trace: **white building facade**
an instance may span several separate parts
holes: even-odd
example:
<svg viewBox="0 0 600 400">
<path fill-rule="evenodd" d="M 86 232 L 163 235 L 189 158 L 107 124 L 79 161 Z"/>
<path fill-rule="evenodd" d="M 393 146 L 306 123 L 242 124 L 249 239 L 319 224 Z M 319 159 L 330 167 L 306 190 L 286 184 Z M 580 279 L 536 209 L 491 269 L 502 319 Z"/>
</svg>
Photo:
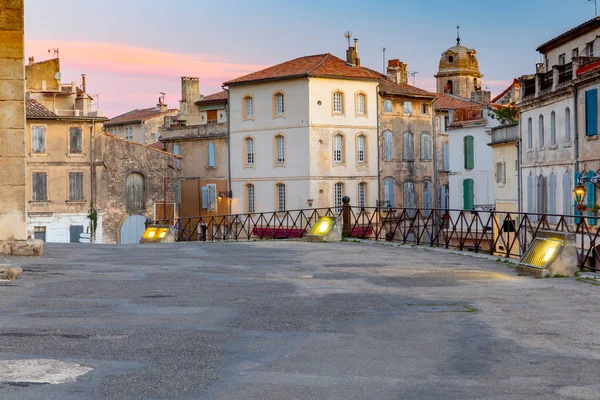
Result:
<svg viewBox="0 0 600 400">
<path fill-rule="evenodd" d="M 232 209 L 233 214 L 274 211 L 281 212 L 308 208 L 341 207 L 343 196 L 350 196 L 352 205 L 374 207 L 377 199 L 377 95 L 378 75 L 373 71 L 346 62 L 330 54 L 325 54 L 293 60 L 226 83 L 230 93 L 230 138 Z"/>
</svg>

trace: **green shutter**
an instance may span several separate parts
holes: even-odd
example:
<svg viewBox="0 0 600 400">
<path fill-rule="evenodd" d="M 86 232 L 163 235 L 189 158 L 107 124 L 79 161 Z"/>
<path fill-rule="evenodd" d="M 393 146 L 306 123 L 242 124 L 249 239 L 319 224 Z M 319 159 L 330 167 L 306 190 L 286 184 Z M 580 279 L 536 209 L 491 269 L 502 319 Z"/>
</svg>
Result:
<svg viewBox="0 0 600 400">
<path fill-rule="evenodd" d="M 474 181 L 471 179 L 466 179 L 464 180 L 463 181 L 463 186 L 464 210 L 470 211 L 473 210 L 474 202 Z"/>
<path fill-rule="evenodd" d="M 473 169 L 474 167 L 474 138 L 471 136 L 466 136 L 464 139 L 464 168 L 467 169 Z"/>
</svg>

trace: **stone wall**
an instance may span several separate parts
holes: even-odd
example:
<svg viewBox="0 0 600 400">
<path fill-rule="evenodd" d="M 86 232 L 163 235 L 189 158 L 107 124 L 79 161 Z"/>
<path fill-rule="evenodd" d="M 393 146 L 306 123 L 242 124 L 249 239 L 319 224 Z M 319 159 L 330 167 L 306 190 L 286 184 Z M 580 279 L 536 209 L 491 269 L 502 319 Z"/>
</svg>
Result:
<svg viewBox="0 0 600 400">
<path fill-rule="evenodd" d="M 24 7 L 23 0 L 0 0 L 0 154 L 0 241 L 12 237 L 16 239 L 26 239 L 26 214 L 25 155 L 24 131 L 25 127 L 24 90 Z"/>
</svg>

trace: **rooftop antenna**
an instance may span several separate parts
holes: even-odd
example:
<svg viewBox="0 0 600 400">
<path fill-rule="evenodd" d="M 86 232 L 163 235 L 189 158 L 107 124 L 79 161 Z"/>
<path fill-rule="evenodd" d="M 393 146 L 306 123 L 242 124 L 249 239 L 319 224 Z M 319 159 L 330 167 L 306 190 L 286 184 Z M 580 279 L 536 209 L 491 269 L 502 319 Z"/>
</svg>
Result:
<svg viewBox="0 0 600 400">
<path fill-rule="evenodd" d="M 164 105 L 165 97 L 166 93 L 162 92 L 159 92 L 161 96 L 159 98 L 159 104 Z"/>
<path fill-rule="evenodd" d="M 587 0 L 589 1 L 593 1 L 594 3 L 595 17 L 599 16 L 598 15 L 597 8 L 597 0 Z"/>
<path fill-rule="evenodd" d="M 386 72 L 386 47 L 384 47 L 382 48 L 383 58 L 383 73 L 385 76 Z"/>
<path fill-rule="evenodd" d="M 460 45 L 460 27 L 461 26 L 457 25 L 457 45 Z"/>
<path fill-rule="evenodd" d="M 344 36 L 346 39 L 348 43 L 348 47 L 351 47 L 351 39 L 352 35 L 351 31 L 346 31 L 344 34 Z"/>
<path fill-rule="evenodd" d="M 410 75 L 413 79 L 413 86 L 415 86 L 415 79 L 416 75 L 420 72 L 416 71 L 413 71 L 409 73 Z"/>
<path fill-rule="evenodd" d="M 48 49 L 48 53 L 50 54 L 54 53 L 52 54 L 56 55 L 56 58 L 59 58 L 59 48 L 54 48 L 52 49 Z"/>
</svg>

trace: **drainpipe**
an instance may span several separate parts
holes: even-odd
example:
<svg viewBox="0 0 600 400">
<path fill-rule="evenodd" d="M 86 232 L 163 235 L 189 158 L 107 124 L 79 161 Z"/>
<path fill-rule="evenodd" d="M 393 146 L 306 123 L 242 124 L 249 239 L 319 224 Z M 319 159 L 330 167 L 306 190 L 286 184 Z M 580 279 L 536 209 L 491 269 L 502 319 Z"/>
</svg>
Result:
<svg viewBox="0 0 600 400">
<path fill-rule="evenodd" d="M 438 168 L 438 160 L 437 137 L 437 126 L 436 122 L 437 118 L 437 114 L 435 111 L 435 104 L 437 100 L 437 96 L 433 101 L 431 105 L 433 138 L 433 164 L 434 174 L 433 178 L 434 192 L 433 206 L 434 210 L 439 210 L 440 206 L 439 201 L 440 192 L 439 194 Z M 439 224 L 438 217 L 438 213 L 435 211 L 433 211 L 433 218 L 434 237 L 439 238 L 438 232 L 437 232 Z M 439 245 L 439 240 L 437 244 Z"/>
<path fill-rule="evenodd" d="M 228 161 L 228 191 L 230 196 L 228 202 L 229 202 L 228 207 L 228 214 L 231 215 L 232 213 L 232 200 L 233 194 L 232 196 L 231 175 L 231 157 L 230 134 L 230 124 L 231 118 L 229 106 L 230 104 L 230 90 L 226 89 L 224 85 L 221 85 L 223 90 L 227 91 L 228 95 L 228 99 L 226 107 L 227 115 L 227 139 Z"/>
<path fill-rule="evenodd" d="M 517 168 L 518 174 L 517 185 L 518 183 L 517 191 L 518 213 L 522 212 L 522 186 L 521 163 L 521 135 L 519 135 L 515 145 L 517 149 Z M 519 130 L 521 127 L 520 122 L 519 124 Z"/>
<path fill-rule="evenodd" d="M 380 151 L 381 153 L 380 146 L 380 120 L 379 103 L 380 97 L 379 92 L 380 84 L 378 84 L 376 88 L 376 106 L 377 126 L 376 130 L 377 138 L 377 199 L 376 208 L 380 207 L 381 203 L 381 166 Z"/>
<path fill-rule="evenodd" d="M 579 171 L 579 140 L 578 117 L 578 89 L 576 83 L 573 87 L 573 95 L 574 103 L 573 108 L 574 128 L 574 172 L 575 170 L 574 177 Z M 580 182 L 574 182 L 573 188 L 577 186 Z"/>
<path fill-rule="evenodd" d="M 95 181 L 94 158 L 94 139 L 93 137 L 95 129 L 95 121 L 91 119 L 92 125 L 90 128 L 90 136 L 89 134 L 90 140 L 90 211 L 94 210 L 95 202 Z M 95 242 L 95 231 L 91 231 L 90 242 L 92 244 L 96 243 Z"/>
</svg>

